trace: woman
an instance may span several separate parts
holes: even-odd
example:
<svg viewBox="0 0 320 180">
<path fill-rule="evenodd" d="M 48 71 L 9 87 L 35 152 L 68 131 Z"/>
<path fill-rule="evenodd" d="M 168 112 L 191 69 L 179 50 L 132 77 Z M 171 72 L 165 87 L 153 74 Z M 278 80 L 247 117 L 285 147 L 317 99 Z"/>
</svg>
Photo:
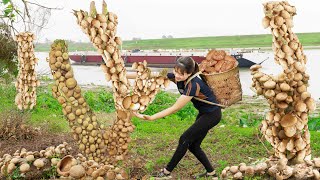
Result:
<svg viewBox="0 0 320 180">
<path fill-rule="evenodd" d="M 195 97 L 215 103 L 217 103 L 216 99 L 211 89 L 198 77 L 194 77 L 187 83 L 188 79 L 198 72 L 199 68 L 196 62 L 190 57 L 180 57 L 176 62 L 173 73 L 168 73 L 168 78 L 176 84 L 181 95 L 178 99 L 175 104 L 168 108 L 151 116 L 135 113 L 135 115 L 139 118 L 147 120 L 155 120 L 167 116 L 176 112 L 186 105 L 190 101 L 192 101 L 193 105 L 199 112 L 194 123 L 181 135 L 178 146 L 173 156 L 167 166 L 160 171 L 156 176 L 160 179 L 167 179 L 171 178 L 170 174 L 185 154 L 188 149 L 189 149 L 203 165 L 206 169 L 206 173 L 200 174 L 194 178 L 216 176 L 214 169 L 208 159 L 206 155 L 200 147 L 201 143 L 210 129 L 218 124 L 221 119 L 221 107 L 213 105 L 193 99 Z"/>
</svg>

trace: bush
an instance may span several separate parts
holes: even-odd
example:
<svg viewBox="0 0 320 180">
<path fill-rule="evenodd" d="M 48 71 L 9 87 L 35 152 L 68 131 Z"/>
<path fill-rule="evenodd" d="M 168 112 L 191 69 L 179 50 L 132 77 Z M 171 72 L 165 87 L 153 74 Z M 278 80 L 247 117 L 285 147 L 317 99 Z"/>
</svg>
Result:
<svg viewBox="0 0 320 180">
<path fill-rule="evenodd" d="M 9 27 L 6 24 L 0 23 L 0 79 L 4 80 L 5 83 L 12 82 L 13 78 L 17 76 L 18 72 L 17 47 L 17 44 L 12 37 L 10 33 Z"/>
</svg>

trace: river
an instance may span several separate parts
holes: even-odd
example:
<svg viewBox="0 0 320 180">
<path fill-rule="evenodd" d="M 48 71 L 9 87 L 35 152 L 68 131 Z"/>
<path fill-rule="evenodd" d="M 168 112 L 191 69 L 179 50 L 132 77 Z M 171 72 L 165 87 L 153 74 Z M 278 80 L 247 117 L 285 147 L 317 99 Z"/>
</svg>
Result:
<svg viewBox="0 0 320 180">
<path fill-rule="evenodd" d="M 111 87 L 111 83 L 105 81 L 104 74 L 99 66 L 76 65 L 72 65 L 74 71 L 75 77 L 79 84 L 83 86 L 98 85 L 103 85 Z M 310 76 L 309 85 L 308 90 L 316 100 L 319 100 L 320 96 L 320 49 L 308 50 L 304 50 L 304 52 L 307 55 L 308 61 L 306 65 L 307 69 L 307 72 Z M 244 53 L 244 57 L 255 62 L 259 62 L 267 58 L 269 59 L 262 63 L 263 68 L 261 69 L 263 73 L 276 75 L 280 73 L 282 70 L 281 66 L 276 64 L 274 61 L 274 56 L 272 51 L 266 51 L 262 53 L 260 52 Z M 243 91 L 243 95 L 254 95 L 254 92 L 250 88 L 252 81 L 252 77 L 248 68 L 240 68 L 240 79 Z M 48 53 L 44 52 L 37 52 L 36 55 L 39 59 L 39 63 L 36 67 L 37 74 L 41 76 L 46 75 L 52 78 L 49 67 L 48 63 L 45 59 L 48 57 Z M 171 83 L 169 87 L 165 89 L 173 92 L 177 92 L 175 84 Z M 152 68 L 152 71 L 159 71 L 161 68 Z M 130 66 L 126 70 L 131 71 Z"/>
</svg>

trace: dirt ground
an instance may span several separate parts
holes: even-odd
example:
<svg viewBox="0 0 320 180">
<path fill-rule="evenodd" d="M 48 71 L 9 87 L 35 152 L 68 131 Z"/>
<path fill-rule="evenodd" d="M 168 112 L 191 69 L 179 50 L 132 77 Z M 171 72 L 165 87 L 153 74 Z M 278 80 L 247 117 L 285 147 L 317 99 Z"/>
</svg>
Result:
<svg viewBox="0 0 320 180">
<path fill-rule="evenodd" d="M 63 142 L 67 142 L 72 148 L 69 154 L 75 156 L 80 152 L 76 143 L 68 133 L 60 134 L 53 134 L 43 133 L 43 134 L 35 136 L 30 139 L 15 140 L 0 140 L 0 158 L 5 154 L 12 154 L 19 150 L 23 148 L 27 149 L 27 151 L 38 151 L 43 150 L 50 146 L 57 146 Z M 128 171 L 129 169 L 130 179 L 138 179 L 145 180 L 150 179 L 150 176 L 146 169 L 143 167 L 146 163 L 146 159 L 145 159 L 129 152 L 126 160 L 124 166 Z M 181 175 L 186 177 L 182 179 L 192 179 L 188 173 L 184 174 L 179 173 L 181 179 Z M 173 178 L 176 177 L 174 171 L 172 174 Z"/>
<path fill-rule="evenodd" d="M 7 153 L 8 154 L 12 154 L 18 150 L 20 150 L 23 148 L 27 149 L 27 151 L 38 151 L 43 150 L 50 146 L 59 146 L 57 145 L 64 143 L 62 142 L 66 142 L 72 147 L 71 154 L 71 155 L 75 155 L 79 153 L 78 150 L 77 145 L 70 135 L 68 134 L 54 134 L 42 133 L 42 134 L 35 136 L 30 139 L 12 140 L 1 140 L 0 143 L 0 157 Z"/>
<path fill-rule="evenodd" d="M 72 138 L 70 134 L 66 133 L 60 134 L 55 134 L 43 133 L 32 137 L 32 138 L 28 139 L 24 139 L 18 140 L 14 139 L 10 140 L 0 140 L 0 157 L 3 157 L 4 154 L 12 154 L 19 150 L 23 148 L 27 149 L 27 151 L 38 151 L 43 150 L 51 146 L 57 146 L 63 142 L 67 142 L 72 149 L 69 154 L 75 156 L 80 152 L 76 143 Z M 125 162 L 124 166 L 130 171 L 130 179 L 149 179 L 148 173 L 146 171 L 143 167 L 144 161 L 142 157 L 138 157 L 130 153 L 127 157 L 128 158 Z M 138 165 L 135 163 L 139 162 Z"/>
</svg>

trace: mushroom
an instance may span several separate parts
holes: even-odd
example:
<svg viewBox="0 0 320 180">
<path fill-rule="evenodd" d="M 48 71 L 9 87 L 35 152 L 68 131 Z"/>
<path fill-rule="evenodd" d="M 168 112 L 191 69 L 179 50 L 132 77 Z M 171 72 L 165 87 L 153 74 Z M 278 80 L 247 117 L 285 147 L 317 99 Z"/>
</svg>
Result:
<svg viewBox="0 0 320 180">
<path fill-rule="evenodd" d="M 306 111 L 307 105 L 302 101 L 298 101 L 295 105 L 295 110 L 299 112 L 303 112 Z"/>
<path fill-rule="evenodd" d="M 265 92 L 265 96 L 268 98 L 274 97 L 275 95 L 275 94 L 274 90 L 269 89 L 270 90 L 268 90 Z"/>
<path fill-rule="evenodd" d="M 245 173 L 245 174 L 249 176 L 253 176 L 254 174 L 254 168 L 251 166 L 247 166 Z"/>
<path fill-rule="evenodd" d="M 85 174 L 85 172 L 86 172 L 84 167 L 81 165 L 74 165 L 76 166 L 72 166 L 69 171 L 71 177 L 78 179 L 82 178 Z"/>
<path fill-rule="evenodd" d="M 243 179 L 243 174 L 240 172 L 236 172 L 238 173 L 234 174 L 233 178 L 234 176 L 234 179 Z"/>
<path fill-rule="evenodd" d="M 10 174 L 16 169 L 16 167 L 14 163 L 9 163 L 7 167 L 7 173 Z M 4 165 L 3 167 L 5 167 Z"/>
<path fill-rule="evenodd" d="M 150 99 L 148 96 L 144 95 L 140 97 L 140 101 L 138 101 L 142 104 L 141 105 L 145 106 L 149 103 Z"/>
<path fill-rule="evenodd" d="M 267 163 L 263 162 L 264 163 L 259 163 L 255 168 L 255 172 L 259 174 L 264 174 L 266 170 L 268 167 Z"/>
<path fill-rule="evenodd" d="M 115 179 L 116 177 L 116 173 L 114 171 L 110 170 L 107 172 L 107 179 Z"/>
<path fill-rule="evenodd" d="M 56 166 L 58 164 L 59 160 L 58 158 L 52 158 L 51 160 L 51 164 L 52 166 Z"/>
<path fill-rule="evenodd" d="M 299 139 L 295 140 L 295 147 L 297 151 L 299 151 L 305 149 L 306 145 L 307 145 L 303 139 L 301 138 L 297 138 Z"/>
<path fill-rule="evenodd" d="M 291 89 L 289 85 L 290 84 L 285 83 L 281 83 L 280 86 L 281 91 L 289 91 Z"/>
<path fill-rule="evenodd" d="M 313 160 L 316 168 L 320 168 L 320 158 L 314 158 Z"/>
<path fill-rule="evenodd" d="M 268 174 L 273 177 L 277 176 L 275 175 L 278 174 L 279 171 L 278 170 L 276 166 L 273 166 L 268 169 Z"/>
<path fill-rule="evenodd" d="M 258 64 L 254 64 L 256 65 L 252 65 L 250 68 L 251 71 L 256 71 L 261 68 L 262 68 L 262 66 Z"/>
<path fill-rule="evenodd" d="M 29 171 L 30 169 L 30 165 L 28 163 L 24 163 L 22 164 L 21 164 L 19 168 L 21 173 L 25 173 Z"/>
<path fill-rule="evenodd" d="M 277 165 L 277 169 L 280 171 L 282 171 L 287 168 L 288 159 L 284 158 L 282 158 L 278 161 Z"/>
<path fill-rule="evenodd" d="M 301 94 L 301 98 L 302 100 L 306 100 L 307 98 L 311 97 L 311 94 L 308 92 L 306 91 Z"/>
<path fill-rule="evenodd" d="M 43 166 L 44 168 L 44 161 L 41 159 L 36 159 L 33 163 L 34 166 L 38 169 L 42 168 Z"/>
<path fill-rule="evenodd" d="M 297 121 L 297 118 L 293 115 L 290 113 L 291 114 L 286 114 L 286 115 L 282 117 L 280 123 L 282 127 L 287 127 L 295 125 Z"/>
<path fill-rule="evenodd" d="M 279 101 L 283 101 L 287 99 L 288 95 L 286 94 L 288 93 L 283 92 L 279 93 L 276 95 L 276 99 Z"/>
<path fill-rule="evenodd" d="M 268 81 L 264 83 L 264 87 L 268 89 L 274 89 L 276 85 L 276 82 L 272 81 L 273 80 L 268 80 Z"/>
<path fill-rule="evenodd" d="M 316 104 L 313 98 L 308 97 L 307 99 L 306 97 L 305 103 L 307 107 L 310 111 L 314 111 L 316 108 Z"/>
<path fill-rule="evenodd" d="M 138 110 L 139 110 L 140 106 L 140 104 L 139 103 L 135 103 L 135 105 L 133 102 L 130 106 L 130 109 L 135 111 Z"/>
<path fill-rule="evenodd" d="M 296 127 L 294 126 L 287 126 L 289 127 L 284 127 L 284 131 L 286 136 L 289 137 L 291 137 L 295 135 L 296 131 Z"/>
<path fill-rule="evenodd" d="M 129 109 L 131 105 L 132 101 L 131 100 L 131 96 L 128 96 L 124 98 L 122 104 L 125 109 Z"/>
<path fill-rule="evenodd" d="M 313 169 L 314 179 L 319 180 L 320 178 L 320 174 L 318 170 L 317 169 Z"/>
<path fill-rule="evenodd" d="M 57 166 L 57 170 L 58 174 L 62 175 L 60 176 L 65 176 L 65 177 L 69 176 L 70 170 L 72 166 L 73 160 L 74 158 L 72 156 L 68 155 L 66 156 L 58 162 Z"/>
<path fill-rule="evenodd" d="M 231 166 L 230 168 L 230 172 L 234 174 L 238 172 L 239 168 L 238 170 L 238 166 Z"/>
</svg>

